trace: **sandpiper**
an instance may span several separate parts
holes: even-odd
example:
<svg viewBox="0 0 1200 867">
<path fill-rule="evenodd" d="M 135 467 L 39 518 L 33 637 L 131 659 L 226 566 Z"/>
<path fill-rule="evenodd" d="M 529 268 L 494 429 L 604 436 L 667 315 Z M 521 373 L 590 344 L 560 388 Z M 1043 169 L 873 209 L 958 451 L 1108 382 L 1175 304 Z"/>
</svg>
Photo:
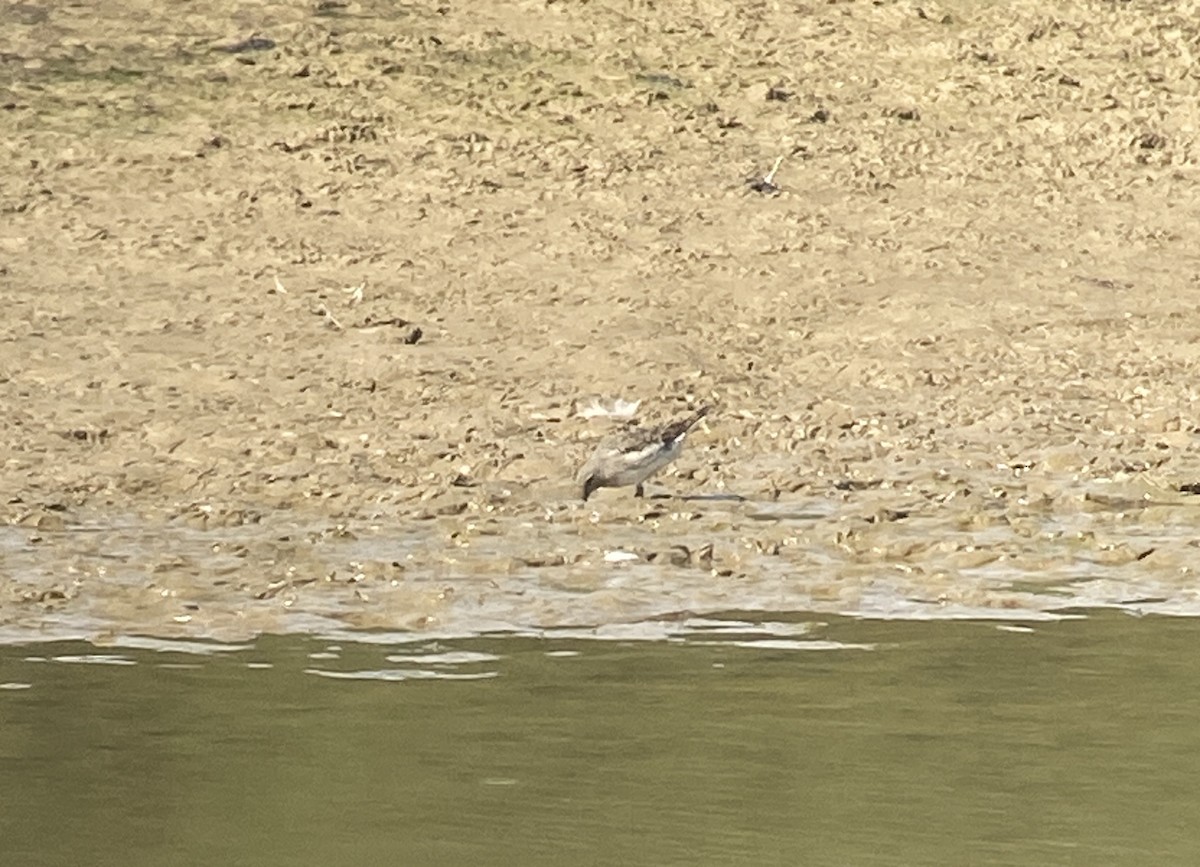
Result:
<svg viewBox="0 0 1200 867">
<path fill-rule="evenodd" d="M 582 497 L 585 502 L 597 488 L 635 485 L 635 496 L 644 497 L 643 482 L 680 456 L 687 432 L 708 413 L 709 407 L 705 405 L 686 418 L 663 425 L 643 427 L 635 423 L 616 434 L 601 441 L 592 455 L 580 470 L 576 479 L 582 487 Z"/>
</svg>

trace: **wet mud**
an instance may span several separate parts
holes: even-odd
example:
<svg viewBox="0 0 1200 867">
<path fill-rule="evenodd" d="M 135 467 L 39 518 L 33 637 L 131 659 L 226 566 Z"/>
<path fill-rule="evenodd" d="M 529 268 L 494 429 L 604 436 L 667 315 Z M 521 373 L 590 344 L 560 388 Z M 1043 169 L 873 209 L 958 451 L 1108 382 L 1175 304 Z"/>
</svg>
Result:
<svg viewBox="0 0 1200 867">
<path fill-rule="evenodd" d="M 0 637 L 141 634 L 223 638 L 339 627 L 446 632 L 652 624 L 725 611 L 813 611 L 887 617 L 1050 617 L 1097 605 L 1192 614 L 1200 610 L 1195 577 L 1200 270 L 1197 153 L 1200 23 L 1168 4 L 756 3 L 257 4 L 253 10 L 220 2 L 177 14 L 103 1 L 81 8 L 11 3 L 0 40 L 0 401 Z M 572 477 L 610 425 L 589 409 L 634 400 L 653 419 L 713 405 L 673 469 L 648 483 L 646 500 L 608 489 L 581 503 Z"/>
</svg>

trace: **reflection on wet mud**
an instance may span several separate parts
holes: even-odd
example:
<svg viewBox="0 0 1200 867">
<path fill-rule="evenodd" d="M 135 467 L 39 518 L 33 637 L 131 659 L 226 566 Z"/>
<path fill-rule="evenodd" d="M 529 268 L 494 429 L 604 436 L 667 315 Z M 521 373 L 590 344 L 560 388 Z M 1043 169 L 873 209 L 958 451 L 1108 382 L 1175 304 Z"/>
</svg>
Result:
<svg viewBox="0 0 1200 867">
<path fill-rule="evenodd" d="M 265 633 L 402 629 L 421 635 L 463 636 L 497 631 L 548 634 L 556 630 L 629 630 L 647 637 L 686 634 L 686 624 L 720 611 L 805 612 L 891 619 L 978 618 L 1037 621 L 1076 615 L 1081 610 L 1112 606 L 1136 613 L 1200 615 L 1200 594 L 1192 582 L 1195 501 L 1186 495 L 1111 485 L 1063 493 L 1050 510 L 1027 496 L 945 494 L 914 489 L 830 491 L 828 495 L 787 502 L 612 501 L 598 508 L 552 503 L 539 513 L 453 516 L 433 522 L 345 522 L 332 527 L 274 523 L 268 518 L 240 526 L 198 529 L 184 522 L 156 528 L 128 522 L 112 527 L 69 527 L 51 534 L 35 528 L 4 527 L 0 539 L 18 602 L 5 608 L 0 642 L 78 637 L 122 647 L 141 634 L 179 641 L 206 638 L 237 642 Z"/>
</svg>

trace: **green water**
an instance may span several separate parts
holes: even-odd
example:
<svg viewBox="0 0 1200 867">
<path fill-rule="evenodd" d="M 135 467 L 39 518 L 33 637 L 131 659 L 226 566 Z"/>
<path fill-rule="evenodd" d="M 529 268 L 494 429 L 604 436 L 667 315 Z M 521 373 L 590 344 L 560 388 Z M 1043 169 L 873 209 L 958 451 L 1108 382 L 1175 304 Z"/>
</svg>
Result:
<svg viewBox="0 0 1200 867">
<path fill-rule="evenodd" d="M 268 638 L 246 648 L 207 655 L 71 644 L 0 648 L 0 863 L 17 865 L 730 864 L 917 865 L 1141 864 L 1194 863 L 1200 840 L 1200 621 L 1101 614 L 1012 633 L 987 623 L 833 623 L 820 631 L 821 649 L 742 647 L 732 644 L 482 638 L 431 645 L 359 644 L 310 638 Z"/>
</svg>

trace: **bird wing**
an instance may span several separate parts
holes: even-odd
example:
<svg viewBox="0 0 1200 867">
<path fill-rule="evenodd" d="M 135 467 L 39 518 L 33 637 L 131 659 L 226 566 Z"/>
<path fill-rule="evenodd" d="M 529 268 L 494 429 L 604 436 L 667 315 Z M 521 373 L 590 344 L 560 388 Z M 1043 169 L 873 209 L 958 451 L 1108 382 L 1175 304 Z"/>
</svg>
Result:
<svg viewBox="0 0 1200 867">
<path fill-rule="evenodd" d="M 704 406 L 690 416 L 667 425 L 661 429 L 661 440 L 665 445 L 675 442 L 688 432 L 694 425 L 707 415 L 710 407 Z"/>
</svg>

